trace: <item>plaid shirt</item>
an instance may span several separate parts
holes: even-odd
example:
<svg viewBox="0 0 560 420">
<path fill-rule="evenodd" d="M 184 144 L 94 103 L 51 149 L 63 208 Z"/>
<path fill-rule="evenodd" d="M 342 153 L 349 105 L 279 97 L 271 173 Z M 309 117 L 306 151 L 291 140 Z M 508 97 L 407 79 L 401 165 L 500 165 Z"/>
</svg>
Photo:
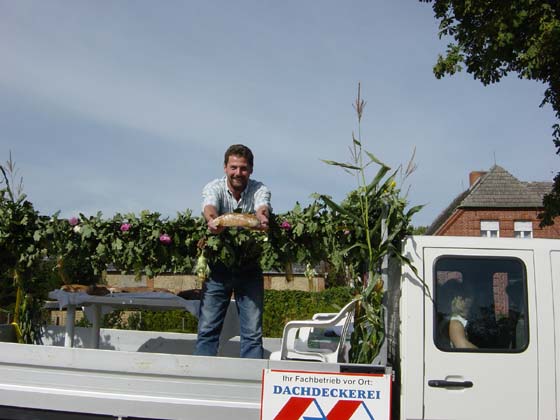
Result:
<svg viewBox="0 0 560 420">
<path fill-rule="evenodd" d="M 213 205 L 217 210 L 218 214 L 222 214 L 235 211 L 240 209 L 242 213 L 253 213 L 261 206 L 266 205 L 271 209 L 270 203 L 271 193 L 269 189 L 263 183 L 250 179 L 245 189 L 242 193 L 239 202 L 234 198 L 227 185 L 227 178 L 225 177 L 216 179 L 208 183 L 203 189 L 202 195 L 203 199 L 202 204 L 202 212 L 207 205 Z"/>
</svg>

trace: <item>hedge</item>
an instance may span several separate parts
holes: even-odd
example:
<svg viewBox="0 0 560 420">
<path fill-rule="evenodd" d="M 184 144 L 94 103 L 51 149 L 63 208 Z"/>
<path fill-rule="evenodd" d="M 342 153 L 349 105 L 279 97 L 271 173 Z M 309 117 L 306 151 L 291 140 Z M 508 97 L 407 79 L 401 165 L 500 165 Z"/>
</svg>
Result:
<svg viewBox="0 0 560 420">
<path fill-rule="evenodd" d="M 310 292 L 286 290 L 282 291 L 266 289 L 264 303 L 263 333 L 265 337 L 281 337 L 285 323 L 295 319 L 310 319 L 317 312 L 337 312 L 354 297 L 350 287 L 334 287 L 321 292 Z M 106 316 L 103 323 L 104 328 L 116 328 L 149 331 L 157 331 L 191 333 L 197 333 L 197 318 L 188 312 L 179 310 L 162 312 L 142 310 L 129 315 L 127 322 L 123 321 L 118 311 Z"/>
</svg>

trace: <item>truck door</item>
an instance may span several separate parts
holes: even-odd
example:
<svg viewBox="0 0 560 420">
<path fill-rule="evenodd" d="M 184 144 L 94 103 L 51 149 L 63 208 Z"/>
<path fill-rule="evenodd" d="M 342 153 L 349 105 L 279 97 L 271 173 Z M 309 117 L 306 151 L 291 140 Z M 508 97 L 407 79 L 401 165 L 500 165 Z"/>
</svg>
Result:
<svg viewBox="0 0 560 420">
<path fill-rule="evenodd" d="M 556 373 L 556 418 L 560 418 L 560 362 L 560 347 L 558 343 L 558 339 L 560 336 L 560 316 L 559 312 L 560 304 L 560 251 L 553 251 L 551 254 L 553 289 L 552 287 L 554 307 L 554 319 L 556 343 L 555 347 Z"/>
<path fill-rule="evenodd" d="M 425 282 L 430 295 L 425 298 L 424 324 L 425 328 L 424 418 L 433 420 L 440 419 L 492 419 L 525 420 L 538 418 L 537 351 L 533 255 L 531 251 L 507 251 L 508 257 L 496 250 L 473 251 L 427 248 L 424 252 L 424 264 Z"/>
</svg>

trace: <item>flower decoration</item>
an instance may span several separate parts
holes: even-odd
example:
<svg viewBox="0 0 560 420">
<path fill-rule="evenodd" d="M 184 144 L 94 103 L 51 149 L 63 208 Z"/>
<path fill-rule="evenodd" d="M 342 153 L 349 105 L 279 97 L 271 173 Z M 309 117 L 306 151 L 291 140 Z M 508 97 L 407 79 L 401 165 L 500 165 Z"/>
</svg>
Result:
<svg viewBox="0 0 560 420">
<path fill-rule="evenodd" d="M 171 237 L 167 234 L 162 234 L 159 238 L 159 240 L 162 244 L 167 245 L 171 243 Z"/>
<path fill-rule="evenodd" d="M 120 227 L 121 232 L 126 232 L 130 230 L 131 226 L 131 224 L 127 223 L 122 223 Z"/>
<path fill-rule="evenodd" d="M 79 224 L 79 219 L 76 217 L 71 217 L 68 221 L 71 226 L 75 226 Z"/>
<path fill-rule="evenodd" d="M 292 226 L 291 225 L 288 221 L 283 221 L 280 226 L 283 229 L 287 230 L 291 229 Z"/>
</svg>

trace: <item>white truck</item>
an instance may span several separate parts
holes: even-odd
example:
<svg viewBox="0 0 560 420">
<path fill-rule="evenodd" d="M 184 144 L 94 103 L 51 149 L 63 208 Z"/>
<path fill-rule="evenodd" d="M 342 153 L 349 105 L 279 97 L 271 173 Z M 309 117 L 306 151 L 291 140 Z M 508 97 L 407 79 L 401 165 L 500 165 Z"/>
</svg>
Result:
<svg viewBox="0 0 560 420">
<path fill-rule="evenodd" d="M 255 360 L 230 357 L 237 342 L 231 340 L 222 351 L 223 357 L 200 357 L 190 355 L 196 337 L 187 335 L 107 330 L 102 329 L 99 349 L 87 349 L 89 334 L 76 328 L 76 347 L 63 347 L 63 331 L 52 327 L 45 330 L 44 345 L 25 345 L 8 342 L 0 342 L 0 418 L 91 419 L 139 418 L 164 419 L 328 419 L 381 418 L 404 419 L 492 419 L 547 420 L 560 418 L 560 355 L 556 337 L 560 337 L 560 244 L 559 240 L 414 236 L 406 239 L 405 250 L 417 270 L 418 276 L 408 267 L 392 267 L 389 271 L 386 295 L 387 339 L 379 360 L 374 365 L 360 365 L 289 360 Z M 317 382 L 335 381 L 337 375 L 383 374 L 391 371 L 392 391 L 387 401 L 392 414 L 380 416 L 367 410 L 363 413 L 327 414 L 319 409 L 320 415 L 292 411 L 291 416 L 261 413 L 261 402 L 269 397 L 263 383 L 263 371 L 296 372 L 299 376 L 311 371 Z M 471 295 L 473 304 L 465 323 L 469 339 L 478 348 L 466 349 L 453 346 L 447 333 L 454 291 L 458 284 Z M 360 395 L 379 396 L 379 392 L 367 389 L 359 395 L 339 390 L 337 396 L 345 402 Z M 266 354 L 279 349 L 280 339 L 265 339 Z"/>
</svg>

